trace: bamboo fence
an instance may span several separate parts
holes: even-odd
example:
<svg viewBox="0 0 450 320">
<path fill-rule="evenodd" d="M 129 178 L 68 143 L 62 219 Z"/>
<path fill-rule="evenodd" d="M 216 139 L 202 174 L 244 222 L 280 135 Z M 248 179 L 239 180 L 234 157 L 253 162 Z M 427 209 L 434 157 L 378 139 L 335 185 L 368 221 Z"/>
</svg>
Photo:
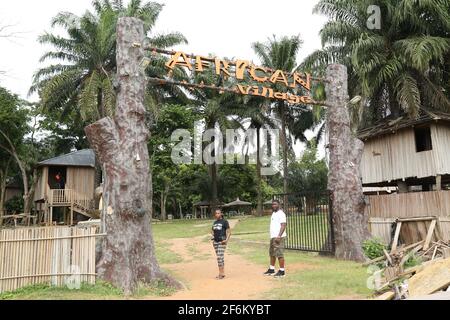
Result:
<svg viewBox="0 0 450 320">
<path fill-rule="evenodd" d="M 25 286 L 44 283 L 56 286 L 68 285 L 70 283 L 85 283 L 94 284 L 96 279 L 95 266 L 95 238 L 102 235 L 95 232 L 97 227 L 83 228 L 63 226 L 64 227 L 32 227 L 0 230 L 0 293 L 13 291 Z"/>
</svg>

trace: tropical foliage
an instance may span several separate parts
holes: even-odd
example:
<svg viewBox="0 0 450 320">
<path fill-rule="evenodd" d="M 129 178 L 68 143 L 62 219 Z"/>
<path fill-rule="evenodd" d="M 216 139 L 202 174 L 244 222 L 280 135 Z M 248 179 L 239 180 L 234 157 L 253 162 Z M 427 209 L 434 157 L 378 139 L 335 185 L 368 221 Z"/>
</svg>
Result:
<svg viewBox="0 0 450 320">
<path fill-rule="evenodd" d="M 228 202 L 238 198 L 258 204 L 256 212 L 262 212 L 262 203 L 270 198 L 271 194 L 284 191 L 296 192 L 314 189 L 321 190 L 326 186 L 326 163 L 317 159 L 317 143 L 324 132 L 325 109 L 300 105 L 292 105 L 252 96 L 241 96 L 204 88 L 186 88 L 174 85 L 148 84 L 146 98 L 151 136 L 149 147 L 152 169 L 155 212 L 163 217 L 167 214 L 181 215 L 192 210 L 192 205 L 199 201 Z M 256 56 L 263 67 L 290 72 L 308 70 L 324 75 L 326 65 L 337 62 L 345 64 L 349 72 L 349 88 L 351 96 L 359 95 L 363 97 L 361 104 L 351 108 L 355 128 L 369 125 L 383 118 L 404 115 L 415 117 L 424 109 L 450 110 L 450 3 L 443 0 L 319 0 L 314 12 L 329 18 L 320 33 L 323 47 L 300 62 L 297 58 L 303 44 L 300 36 L 275 36 L 251 44 Z M 187 42 L 180 32 L 157 34 L 154 27 L 163 8 L 162 4 L 138 0 L 93 0 L 92 9 L 79 16 L 63 11 L 51 20 L 52 31 L 40 35 L 38 42 L 51 48 L 41 57 L 42 67 L 36 71 L 30 92 L 38 92 L 40 103 L 30 105 L 0 87 L 0 129 L 5 133 L 0 138 L 0 189 L 4 189 L 6 179 L 24 184 L 32 192 L 34 164 L 41 159 L 88 147 L 83 127 L 99 118 L 114 115 L 116 82 L 116 22 L 119 17 L 130 16 L 143 20 L 147 38 L 143 44 L 150 47 L 168 48 Z M 279 128 L 282 151 L 282 175 L 261 176 L 261 163 L 241 165 L 193 164 L 173 164 L 171 157 L 172 146 L 171 135 L 175 129 L 184 128 L 192 132 L 196 123 L 199 130 L 237 128 Z M 175 68 L 170 75 L 177 80 L 233 87 L 233 79 L 215 75 L 214 70 L 188 75 L 180 68 Z M 164 56 L 148 51 L 149 62 L 145 70 L 148 77 L 164 78 L 167 73 Z M 368 28 L 368 5 L 377 5 L 381 11 L 381 29 Z M 308 147 L 300 160 L 295 159 L 293 144 L 300 141 Z M 324 99 L 323 85 L 318 84 L 311 89 L 316 100 Z M 260 150 L 257 141 L 250 141 L 244 157 Z M 308 142 L 305 133 L 310 128 L 316 133 L 316 140 Z M 44 132 L 45 139 L 35 138 L 36 131 Z M 273 90 L 286 91 L 275 83 Z M 290 93 L 299 94 L 293 88 Z M 16 160 L 10 151 L 17 154 Z"/>
<path fill-rule="evenodd" d="M 271 107 L 271 111 L 276 117 L 280 131 L 280 138 L 283 151 L 283 168 L 284 192 L 287 192 L 288 159 L 293 157 L 293 153 L 289 146 L 292 146 L 294 140 L 306 141 L 305 131 L 315 125 L 313 108 L 301 105 L 291 105 L 288 107 L 284 101 L 276 101 Z M 284 70 L 290 72 L 298 71 L 299 65 L 297 59 L 297 55 L 302 45 L 302 41 L 299 36 L 283 37 L 279 39 L 275 37 L 269 39 L 265 42 L 256 42 L 252 45 L 263 66 L 275 70 Z M 286 90 L 280 87 L 280 84 L 277 83 L 272 86 L 276 90 Z"/>
<path fill-rule="evenodd" d="M 323 70 L 327 64 L 337 62 L 347 65 L 349 72 L 349 86 L 351 95 L 362 95 L 364 99 L 363 108 L 353 113 L 355 121 L 362 120 L 362 125 L 368 125 L 389 115 L 395 117 L 405 113 L 412 117 L 417 117 L 421 108 L 429 108 L 450 111 L 449 88 L 450 26 L 450 5 L 448 1 L 440 0 L 425 1 L 421 0 L 401 0 L 397 1 L 383 0 L 319 0 L 314 12 L 328 16 L 328 21 L 320 32 L 323 49 L 312 53 L 304 62 L 303 67 L 315 68 Z M 367 22 L 371 17 L 368 8 L 372 5 L 378 6 L 380 10 L 381 28 L 369 28 Z"/>
<path fill-rule="evenodd" d="M 36 139 L 36 133 L 40 127 L 35 106 L 20 99 L 16 96 L 0 86 L 0 213 L 4 210 L 5 190 L 6 186 L 10 183 L 17 185 L 22 185 L 23 195 L 22 201 L 25 214 L 30 212 L 36 174 L 35 166 L 37 161 L 44 157 L 49 155 L 49 147 L 44 140 L 40 140 Z"/>
<path fill-rule="evenodd" d="M 308 148 L 306 148 L 299 162 L 292 162 L 289 167 L 288 180 L 289 192 L 298 193 L 303 193 L 307 192 L 320 193 L 326 191 L 327 189 L 328 170 L 327 165 L 324 159 L 317 159 L 317 148 L 314 140 L 308 143 Z"/>
<path fill-rule="evenodd" d="M 160 3 L 131 0 L 126 7 L 121 0 L 93 0 L 94 12 L 87 11 L 84 15 L 80 16 L 67 12 L 62 12 L 52 19 L 51 27 L 62 27 L 66 32 L 68 36 L 61 36 L 47 32 L 39 37 L 39 43 L 55 48 L 41 56 L 41 62 L 52 61 L 60 62 L 51 64 L 38 70 L 35 75 L 31 92 L 39 91 L 42 101 L 42 106 L 48 111 L 60 113 L 62 118 L 75 108 L 80 114 L 81 118 L 89 123 L 105 116 L 110 116 L 114 113 L 115 101 L 114 76 L 116 65 L 116 27 L 117 19 L 122 16 L 129 16 L 141 19 L 144 23 L 144 31 L 149 37 L 147 42 L 151 45 L 163 48 L 185 42 L 185 38 L 180 33 L 152 34 L 151 32 L 163 7 Z"/>
</svg>

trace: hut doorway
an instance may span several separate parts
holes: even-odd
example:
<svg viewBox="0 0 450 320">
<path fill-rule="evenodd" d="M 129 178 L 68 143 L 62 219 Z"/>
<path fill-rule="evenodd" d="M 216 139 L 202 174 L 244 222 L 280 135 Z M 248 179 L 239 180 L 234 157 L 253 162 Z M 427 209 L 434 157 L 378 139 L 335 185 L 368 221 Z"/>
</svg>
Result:
<svg viewBox="0 0 450 320">
<path fill-rule="evenodd" d="M 48 172 L 48 182 L 50 189 L 63 189 L 65 188 L 65 184 L 67 180 L 67 168 L 62 166 L 50 166 Z M 59 181 L 58 179 L 58 175 L 60 176 Z"/>
</svg>

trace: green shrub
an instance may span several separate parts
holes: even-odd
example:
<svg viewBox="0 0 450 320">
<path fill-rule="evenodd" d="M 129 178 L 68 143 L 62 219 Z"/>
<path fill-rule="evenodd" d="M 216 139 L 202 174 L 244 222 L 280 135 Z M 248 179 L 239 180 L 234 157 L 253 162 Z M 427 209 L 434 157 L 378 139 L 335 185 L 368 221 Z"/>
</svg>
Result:
<svg viewBox="0 0 450 320">
<path fill-rule="evenodd" d="M 363 242 L 362 248 L 366 257 L 370 259 L 374 259 L 379 257 L 383 255 L 383 249 L 386 249 L 386 247 L 379 238 L 372 238 Z"/>
<path fill-rule="evenodd" d="M 415 254 L 412 254 L 405 263 L 404 266 L 404 268 L 408 268 L 416 266 L 422 264 L 423 261 L 421 257 L 420 257 Z"/>
<path fill-rule="evenodd" d="M 24 201 L 22 196 L 17 195 L 7 201 L 6 201 L 4 206 L 6 211 L 9 213 L 22 213 L 23 211 L 24 205 Z"/>
</svg>

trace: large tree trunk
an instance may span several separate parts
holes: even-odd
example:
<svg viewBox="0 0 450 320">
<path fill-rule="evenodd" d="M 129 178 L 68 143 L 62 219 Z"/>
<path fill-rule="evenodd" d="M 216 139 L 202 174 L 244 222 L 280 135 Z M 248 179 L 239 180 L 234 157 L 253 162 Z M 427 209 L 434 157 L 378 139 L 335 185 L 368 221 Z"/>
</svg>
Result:
<svg viewBox="0 0 450 320">
<path fill-rule="evenodd" d="M 348 110 L 347 71 L 344 65 L 333 64 L 327 67 L 327 78 L 329 82 L 326 86 L 326 91 L 328 108 L 329 152 L 330 156 L 329 167 L 328 187 L 331 191 L 335 242 L 335 256 L 340 259 L 359 261 L 363 261 L 364 257 L 361 245 L 370 235 L 368 229 L 368 218 L 364 211 L 365 204 L 363 195 L 360 168 L 360 163 L 364 144 L 352 135 Z"/>
<path fill-rule="evenodd" d="M 123 289 L 126 294 L 134 292 L 140 281 L 147 283 L 153 280 L 162 279 L 171 284 L 177 283 L 163 273 L 156 259 L 151 227 L 151 211 L 149 200 L 149 158 L 147 144 L 149 133 L 145 121 L 144 93 L 146 88 L 145 75 L 139 63 L 144 55 L 143 48 L 134 46 L 133 43 L 141 43 L 144 38 L 143 24 L 138 18 L 119 18 L 117 29 L 117 75 L 120 85 L 117 96 L 116 114 L 113 119 L 108 116 L 85 128 L 87 137 L 99 160 L 103 164 L 105 172 L 104 191 L 105 206 L 107 210 L 105 220 L 106 235 L 103 241 L 101 257 L 97 264 L 97 271 L 100 277 Z"/>
</svg>

